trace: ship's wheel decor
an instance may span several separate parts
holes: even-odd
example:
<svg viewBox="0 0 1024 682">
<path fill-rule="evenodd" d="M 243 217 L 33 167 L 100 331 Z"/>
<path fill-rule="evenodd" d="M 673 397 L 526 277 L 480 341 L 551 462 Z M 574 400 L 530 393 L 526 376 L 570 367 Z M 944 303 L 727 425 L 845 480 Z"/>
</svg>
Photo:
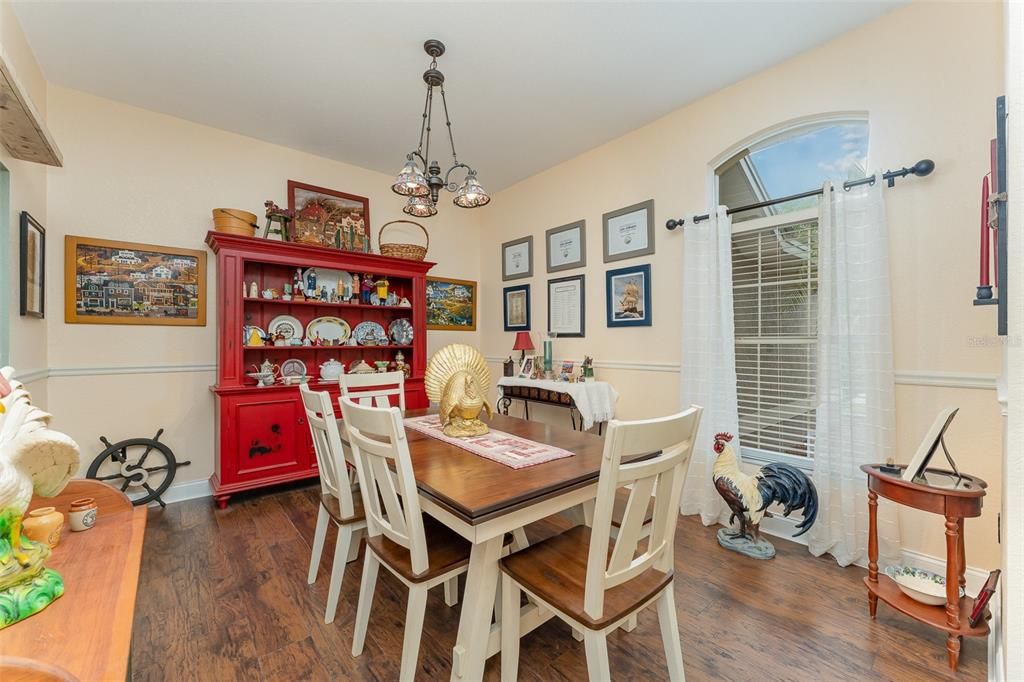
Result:
<svg viewBox="0 0 1024 682">
<path fill-rule="evenodd" d="M 87 478 L 103 481 L 119 489 L 127 495 L 136 507 L 155 501 L 163 507 L 167 505 L 161 498 L 173 481 L 177 467 L 191 464 L 191 461 L 177 462 L 173 452 L 166 444 L 158 441 L 164 430 L 160 429 L 153 438 L 134 438 L 112 443 L 104 435 L 99 438 L 106 447 L 92 462 L 87 473 Z"/>
</svg>

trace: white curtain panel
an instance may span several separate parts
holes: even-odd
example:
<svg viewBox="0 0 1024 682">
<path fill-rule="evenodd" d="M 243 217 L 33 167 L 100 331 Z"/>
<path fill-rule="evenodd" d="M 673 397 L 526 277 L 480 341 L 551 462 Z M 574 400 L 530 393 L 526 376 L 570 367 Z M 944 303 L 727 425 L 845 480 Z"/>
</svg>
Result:
<svg viewBox="0 0 1024 682">
<path fill-rule="evenodd" d="M 733 447 L 739 452 L 731 255 L 731 222 L 723 205 L 712 211 L 709 220 L 694 224 L 690 215 L 685 222 L 683 240 L 681 408 L 696 404 L 704 408 L 680 505 L 682 514 L 699 514 L 704 524 L 728 523 L 729 511 L 712 483 L 712 471 L 716 455 L 712 448 L 715 433 L 725 431 L 734 434 Z"/>
<path fill-rule="evenodd" d="M 882 181 L 848 190 L 826 184 L 820 204 L 816 432 L 813 478 L 819 494 L 819 518 L 810 531 L 808 543 L 812 555 L 832 554 L 840 566 L 866 562 L 868 523 L 866 475 L 859 468 L 862 464 L 886 461 L 893 452 L 895 439 L 893 362 L 888 241 Z M 898 558 L 900 538 L 897 510 L 889 502 L 879 499 L 879 546 L 882 557 L 891 562 Z"/>
</svg>

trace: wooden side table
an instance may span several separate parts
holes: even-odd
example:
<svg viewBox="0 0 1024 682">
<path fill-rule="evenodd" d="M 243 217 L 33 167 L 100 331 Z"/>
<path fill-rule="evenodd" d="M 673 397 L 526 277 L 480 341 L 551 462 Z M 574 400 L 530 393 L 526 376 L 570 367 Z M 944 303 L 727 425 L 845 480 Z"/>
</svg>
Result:
<svg viewBox="0 0 1024 682">
<path fill-rule="evenodd" d="M 926 469 L 927 485 L 904 481 L 899 475 L 882 473 L 879 463 L 860 466 L 868 477 L 869 528 L 868 547 L 868 575 L 864 580 L 868 590 L 869 613 L 875 619 L 878 599 L 904 614 L 947 633 L 947 650 L 950 669 L 956 670 L 963 635 L 981 637 L 989 634 L 988 612 L 975 628 L 969 625 L 969 617 L 975 601 L 968 596 L 960 597 L 960 589 L 966 586 L 965 573 L 964 519 L 980 516 L 987 482 L 973 476 L 962 474 L 958 483 L 956 474 L 945 470 Z M 921 603 L 904 594 L 892 579 L 878 571 L 877 509 L 879 495 L 902 505 L 945 516 L 946 542 L 946 605 L 933 606 Z"/>
</svg>

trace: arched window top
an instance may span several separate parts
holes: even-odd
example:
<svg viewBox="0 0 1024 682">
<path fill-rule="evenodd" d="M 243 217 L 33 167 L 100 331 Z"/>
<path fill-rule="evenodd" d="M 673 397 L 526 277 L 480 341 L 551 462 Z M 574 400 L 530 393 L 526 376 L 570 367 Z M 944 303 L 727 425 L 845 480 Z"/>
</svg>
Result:
<svg viewBox="0 0 1024 682">
<path fill-rule="evenodd" d="M 842 181 L 862 178 L 866 176 L 868 144 L 868 120 L 851 118 L 806 123 L 766 136 L 747 146 L 714 168 L 718 184 L 718 202 L 732 208 L 802 192 L 820 186 L 825 180 Z M 817 204 L 815 197 L 733 215 L 734 222 L 803 209 Z"/>
</svg>

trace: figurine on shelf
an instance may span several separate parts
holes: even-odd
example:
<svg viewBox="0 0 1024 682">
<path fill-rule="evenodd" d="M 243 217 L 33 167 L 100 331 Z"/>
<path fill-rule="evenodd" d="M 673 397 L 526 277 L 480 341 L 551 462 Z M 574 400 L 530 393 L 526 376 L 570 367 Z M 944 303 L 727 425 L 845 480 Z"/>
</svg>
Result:
<svg viewBox="0 0 1024 682">
<path fill-rule="evenodd" d="M 387 305 L 389 282 L 385 275 L 375 283 L 377 296 L 380 302 L 380 305 Z"/>
<path fill-rule="evenodd" d="M 264 340 L 257 328 L 253 327 L 250 331 L 249 335 L 246 341 L 247 346 L 259 347 L 264 345 Z"/>
<path fill-rule="evenodd" d="M 285 282 L 283 286 L 283 292 L 282 299 L 288 301 L 292 300 L 292 293 L 293 289 L 291 283 Z"/>
<path fill-rule="evenodd" d="M 317 291 L 317 274 L 314 268 L 310 268 L 306 275 L 306 292 L 313 292 L 313 296 Z"/>
<path fill-rule="evenodd" d="M 256 281 L 252 281 L 249 287 L 249 298 L 259 298 L 258 286 Z"/>
<path fill-rule="evenodd" d="M 300 268 L 296 268 L 296 273 L 293 279 L 293 290 L 296 295 L 300 294 L 304 294 L 304 282 Z"/>
<path fill-rule="evenodd" d="M 402 297 L 398 304 L 399 307 L 404 307 L 406 308 L 411 307 L 411 303 L 408 298 L 404 297 Z"/>
<path fill-rule="evenodd" d="M 324 344 L 318 332 L 317 331 L 314 335 L 312 343 L 313 346 L 323 346 Z"/>
<path fill-rule="evenodd" d="M 320 294 L 320 300 L 325 302 L 329 300 L 328 290 L 326 285 L 321 285 Z"/>
<path fill-rule="evenodd" d="M 368 306 L 371 302 L 371 294 L 374 288 L 373 275 L 371 274 L 363 276 L 360 292 L 361 290 L 361 303 Z"/>
<path fill-rule="evenodd" d="M 352 275 L 352 284 L 351 297 L 358 300 L 360 289 L 361 291 L 361 283 L 360 276 L 354 272 Z"/>
<path fill-rule="evenodd" d="M 280 208 L 271 200 L 267 200 L 264 205 L 266 210 L 265 214 L 267 221 L 264 231 L 263 237 L 269 239 L 277 239 L 281 241 L 288 241 L 288 225 L 294 217 L 294 211 Z M 280 226 L 278 227 L 273 225 L 276 223 Z"/>
<path fill-rule="evenodd" d="M 344 300 L 345 296 L 344 295 L 345 287 L 343 281 L 339 278 L 333 297 L 334 301 L 339 303 Z"/>
</svg>

